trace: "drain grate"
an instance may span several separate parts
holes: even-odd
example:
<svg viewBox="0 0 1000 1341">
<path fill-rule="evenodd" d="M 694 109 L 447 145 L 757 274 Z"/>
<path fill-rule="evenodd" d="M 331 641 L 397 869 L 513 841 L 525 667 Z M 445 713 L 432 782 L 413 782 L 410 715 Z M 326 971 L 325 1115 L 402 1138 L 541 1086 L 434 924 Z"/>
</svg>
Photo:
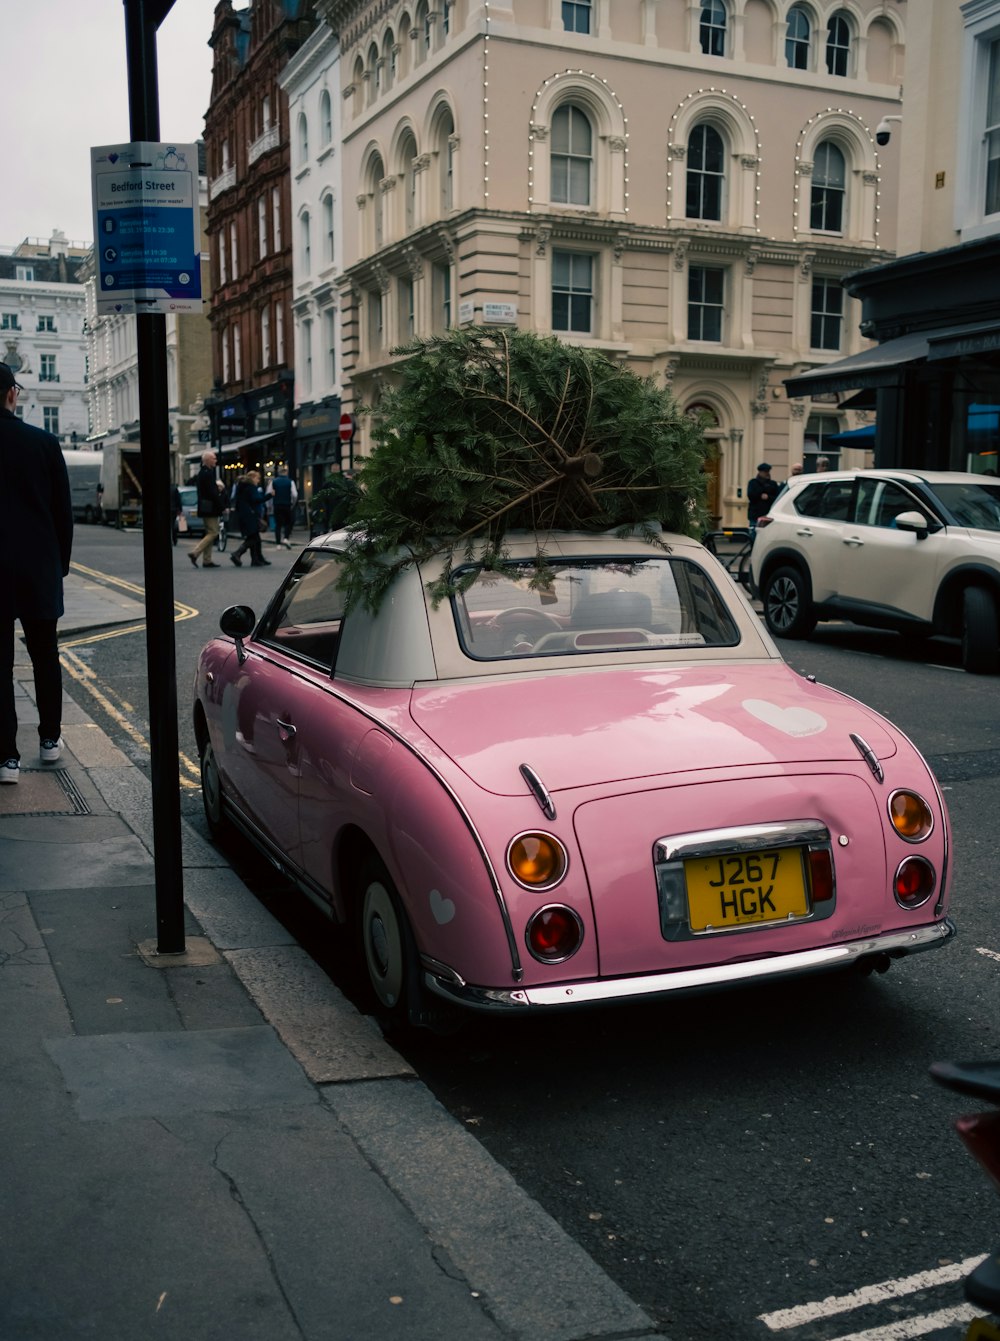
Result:
<svg viewBox="0 0 1000 1341">
<path fill-rule="evenodd" d="M 63 768 L 29 769 L 21 768 L 19 784 L 0 786 L 0 819 L 16 816 L 52 817 L 91 814 L 90 809 L 69 772 Z"/>
</svg>

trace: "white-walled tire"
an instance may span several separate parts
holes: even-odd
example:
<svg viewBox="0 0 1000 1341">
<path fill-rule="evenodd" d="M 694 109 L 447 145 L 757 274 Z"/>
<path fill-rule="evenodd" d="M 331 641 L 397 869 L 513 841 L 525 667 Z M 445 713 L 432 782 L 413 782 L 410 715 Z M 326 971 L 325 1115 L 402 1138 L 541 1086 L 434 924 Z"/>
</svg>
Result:
<svg viewBox="0 0 1000 1341">
<path fill-rule="evenodd" d="M 374 997 L 377 1012 L 389 1026 L 400 1027 L 417 1022 L 421 995 L 419 983 L 419 960 L 409 922 L 391 878 L 380 860 L 372 857 L 363 865 L 359 879 L 359 924 L 360 946 L 369 986 Z"/>
</svg>

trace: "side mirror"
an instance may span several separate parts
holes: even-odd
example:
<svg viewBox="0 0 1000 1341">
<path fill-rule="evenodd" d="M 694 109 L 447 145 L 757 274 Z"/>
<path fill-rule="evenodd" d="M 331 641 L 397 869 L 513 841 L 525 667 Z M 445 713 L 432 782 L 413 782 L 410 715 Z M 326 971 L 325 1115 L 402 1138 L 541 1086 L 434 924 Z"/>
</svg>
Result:
<svg viewBox="0 0 1000 1341">
<path fill-rule="evenodd" d="M 244 605 L 236 605 L 226 608 L 220 618 L 220 628 L 222 632 L 235 640 L 238 660 L 241 665 L 247 658 L 242 639 L 249 636 L 252 632 L 256 623 L 256 616 L 251 607 Z"/>
<path fill-rule="evenodd" d="M 919 512 L 914 510 L 900 513 L 895 517 L 895 525 L 896 529 L 909 532 L 913 532 L 918 540 L 927 539 L 929 532 L 928 520 Z"/>
</svg>

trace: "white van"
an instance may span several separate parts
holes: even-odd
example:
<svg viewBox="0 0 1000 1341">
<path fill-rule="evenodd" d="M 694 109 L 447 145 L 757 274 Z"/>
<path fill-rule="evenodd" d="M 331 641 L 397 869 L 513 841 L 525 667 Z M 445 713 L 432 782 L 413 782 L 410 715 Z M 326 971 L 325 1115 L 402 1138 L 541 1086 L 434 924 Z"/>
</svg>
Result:
<svg viewBox="0 0 1000 1341">
<path fill-rule="evenodd" d="M 99 497 L 97 488 L 101 477 L 102 453 L 98 451 L 69 449 L 62 451 L 68 471 L 74 520 L 81 520 L 89 524 L 97 521 L 99 516 Z"/>
</svg>

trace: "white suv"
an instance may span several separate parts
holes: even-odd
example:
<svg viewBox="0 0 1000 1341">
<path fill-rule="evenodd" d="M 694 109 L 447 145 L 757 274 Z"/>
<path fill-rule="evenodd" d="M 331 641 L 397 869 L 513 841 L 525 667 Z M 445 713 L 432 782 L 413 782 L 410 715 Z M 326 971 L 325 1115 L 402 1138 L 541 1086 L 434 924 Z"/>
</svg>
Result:
<svg viewBox="0 0 1000 1341">
<path fill-rule="evenodd" d="M 879 469 L 793 477 L 775 500 L 768 516 L 758 520 L 751 556 L 751 588 L 762 601 L 767 626 L 774 635 L 785 638 L 807 638 L 819 620 L 838 619 L 920 635 L 942 634 L 961 638 L 963 667 L 974 673 L 995 673 L 1000 663 L 1000 478 L 955 472 Z"/>
</svg>

